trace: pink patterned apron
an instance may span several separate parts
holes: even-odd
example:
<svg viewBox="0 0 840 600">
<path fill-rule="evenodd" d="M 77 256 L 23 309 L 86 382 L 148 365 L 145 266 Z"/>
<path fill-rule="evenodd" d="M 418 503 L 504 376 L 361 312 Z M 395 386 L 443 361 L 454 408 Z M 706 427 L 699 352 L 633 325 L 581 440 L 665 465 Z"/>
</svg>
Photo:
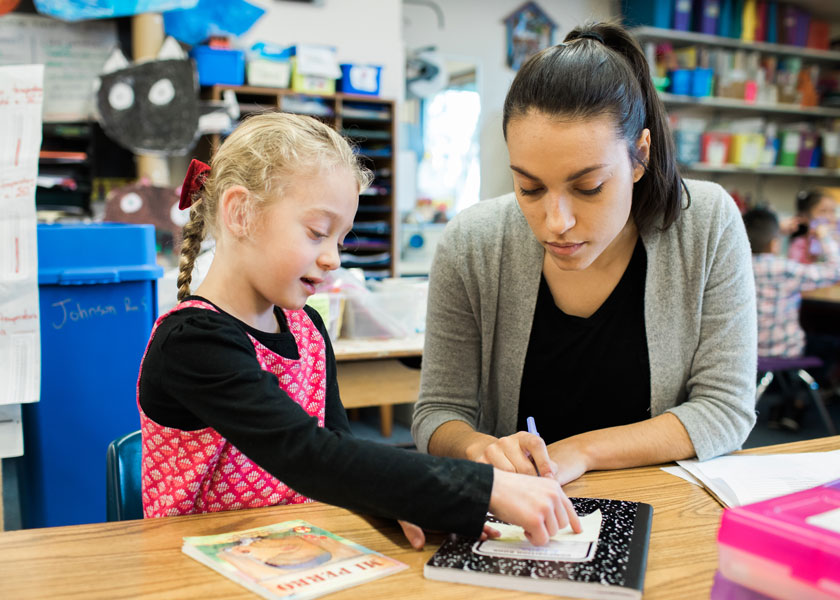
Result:
<svg viewBox="0 0 840 600">
<path fill-rule="evenodd" d="M 138 408 L 140 412 L 142 439 L 142 499 L 145 518 L 311 502 L 309 498 L 297 493 L 250 460 L 216 431 L 209 427 L 193 431 L 185 431 L 159 425 L 144 414 L 139 405 L 139 383 L 138 379 Z M 322 336 L 304 310 L 284 311 L 289 328 L 295 339 L 300 356 L 298 360 L 284 358 L 270 350 L 249 334 L 262 369 L 276 375 L 281 388 L 311 416 L 316 416 L 320 427 L 324 427 L 326 386 L 325 375 L 325 344 Z M 191 299 L 181 303 L 156 321 L 149 344 L 161 322 L 175 311 L 190 307 L 202 308 L 219 312 L 211 304 Z"/>
</svg>

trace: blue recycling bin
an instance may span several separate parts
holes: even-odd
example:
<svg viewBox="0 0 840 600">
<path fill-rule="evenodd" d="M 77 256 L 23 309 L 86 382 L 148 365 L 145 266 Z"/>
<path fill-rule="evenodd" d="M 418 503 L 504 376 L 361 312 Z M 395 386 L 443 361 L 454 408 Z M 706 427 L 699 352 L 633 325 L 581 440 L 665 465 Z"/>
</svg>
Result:
<svg viewBox="0 0 840 600">
<path fill-rule="evenodd" d="M 23 406 L 24 450 L 21 486 L 23 527 L 31 528 L 106 521 L 105 461 L 107 445 L 116 438 L 139 428 L 136 389 L 139 367 L 157 312 L 156 282 L 164 271 L 156 264 L 154 226 L 102 223 L 98 224 L 39 225 L 37 229 L 41 334 L 41 401 Z"/>
</svg>

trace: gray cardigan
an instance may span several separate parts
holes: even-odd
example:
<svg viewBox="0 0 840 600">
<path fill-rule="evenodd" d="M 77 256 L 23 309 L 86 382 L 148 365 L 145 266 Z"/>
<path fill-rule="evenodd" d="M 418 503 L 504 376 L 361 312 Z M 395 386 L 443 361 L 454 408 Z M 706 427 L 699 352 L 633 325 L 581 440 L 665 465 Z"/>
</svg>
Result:
<svg viewBox="0 0 840 600">
<path fill-rule="evenodd" d="M 755 423 L 755 391 L 757 355 L 755 294 L 750 250 L 740 214 L 730 196 L 716 183 L 686 180 L 692 203 L 665 232 L 655 229 L 642 235 L 648 263 L 644 303 L 646 332 L 651 374 L 651 415 L 672 412 L 686 428 L 699 459 L 704 460 L 739 448 Z M 512 193 L 476 205 L 462 212 L 448 225 L 437 248 L 431 272 L 420 395 L 414 413 L 412 432 L 418 448 L 426 453 L 430 437 L 439 426 L 451 420 L 462 420 L 478 431 L 498 436 L 511 435 L 516 427 L 520 386 L 545 253 L 526 221 Z M 557 381 L 558 394 L 563 394 L 563 382 Z"/>
</svg>

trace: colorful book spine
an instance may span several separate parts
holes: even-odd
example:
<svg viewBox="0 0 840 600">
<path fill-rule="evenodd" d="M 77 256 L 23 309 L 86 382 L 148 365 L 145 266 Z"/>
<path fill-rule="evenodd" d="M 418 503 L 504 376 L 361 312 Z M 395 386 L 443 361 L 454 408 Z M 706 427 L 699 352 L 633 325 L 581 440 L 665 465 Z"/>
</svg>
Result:
<svg viewBox="0 0 840 600">
<path fill-rule="evenodd" d="M 766 21 L 766 4 L 765 0 L 757 0 L 755 6 L 756 12 L 754 40 L 758 42 L 766 41 L 766 30 L 767 26 Z"/>
<path fill-rule="evenodd" d="M 671 0 L 622 0 L 622 15 L 627 26 L 649 26 L 661 28 L 670 28 L 672 23 L 672 8 Z"/>
<path fill-rule="evenodd" d="M 695 11 L 694 20 L 696 31 L 706 34 L 713 35 L 717 33 L 721 7 L 721 0 L 695 0 Z"/>
<path fill-rule="evenodd" d="M 789 5 L 785 5 L 781 8 L 782 16 L 779 43 L 792 45 L 795 44 L 796 35 L 797 15 L 798 10 L 796 7 Z"/>
<path fill-rule="evenodd" d="M 726 37 L 730 37 L 730 32 L 732 25 L 732 20 L 733 0 L 720 0 L 719 9 L 718 27 L 716 32 L 718 36 Z"/>
<path fill-rule="evenodd" d="M 756 23 L 756 0 L 745 0 L 742 13 L 742 19 L 741 40 L 747 42 L 751 42 L 755 41 Z"/>
<path fill-rule="evenodd" d="M 683 31 L 691 31 L 692 0 L 675 0 L 674 5 L 674 10 L 673 29 Z"/>
<path fill-rule="evenodd" d="M 730 38 L 740 39 L 741 35 L 743 18 L 743 12 L 745 0 L 733 0 L 732 11 L 732 20 L 729 35 Z"/>
<path fill-rule="evenodd" d="M 829 50 L 830 46 L 830 41 L 829 24 L 825 21 L 815 19 L 811 19 L 807 44 L 809 48 L 824 50 Z"/>
<path fill-rule="evenodd" d="M 768 43 L 778 43 L 778 30 L 779 26 L 778 17 L 778 4 L 776 0 L 767 0 L 766 5 L 766 17 L 765 40 Z"/>
<path fill-rule="evenodd" d="M 801 9 L 796 9 L 796 18 L 794 32 L 794 45 L 802 47 L 807 46 L 810 23 L 810 14 Z"/>
</svg>

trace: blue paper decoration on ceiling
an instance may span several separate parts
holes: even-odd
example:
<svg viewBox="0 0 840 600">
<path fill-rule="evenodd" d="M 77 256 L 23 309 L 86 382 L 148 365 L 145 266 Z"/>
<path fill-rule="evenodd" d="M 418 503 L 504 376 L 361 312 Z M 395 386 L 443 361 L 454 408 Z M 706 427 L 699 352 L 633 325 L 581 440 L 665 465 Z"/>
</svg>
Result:
<svg viewBox="0 0 840 600">
<path fill-rule="evenodd" d="M 264 9 L 242 0 L 199 0 L 195 7 L 187 10 L 176 10 L 164 13 L 164 25 L 166 34 L 172 36 L 182 42 L 193 45 L 201 43 L 209 37 L 219 35 L 229 35 L 238 36 L 244 33 L 265 13 Z"/>
</svg>

